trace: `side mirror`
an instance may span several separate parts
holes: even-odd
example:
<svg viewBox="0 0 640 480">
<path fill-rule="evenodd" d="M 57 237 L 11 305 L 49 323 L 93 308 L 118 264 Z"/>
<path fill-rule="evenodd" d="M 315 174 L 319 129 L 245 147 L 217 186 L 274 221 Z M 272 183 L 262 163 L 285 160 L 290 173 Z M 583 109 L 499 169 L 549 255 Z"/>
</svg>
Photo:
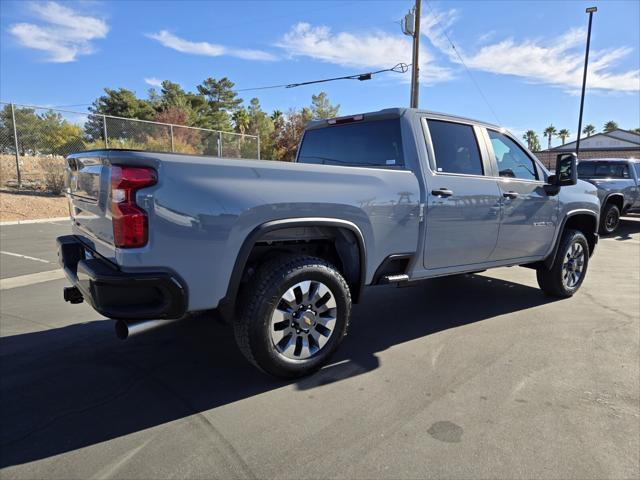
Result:
<svg viewBox="0 0 640 480">
<path fill-rule="evenodd" d="M 561 153 L 563 154 L 558 154 L 556 162 L 556 170 L 555 175 L 549 177 L 549 183 L 550 183 L 556 186 L 562 186 L 575 185 L 577 182 L 577 157 L 575 153 Z"/>
</svg>

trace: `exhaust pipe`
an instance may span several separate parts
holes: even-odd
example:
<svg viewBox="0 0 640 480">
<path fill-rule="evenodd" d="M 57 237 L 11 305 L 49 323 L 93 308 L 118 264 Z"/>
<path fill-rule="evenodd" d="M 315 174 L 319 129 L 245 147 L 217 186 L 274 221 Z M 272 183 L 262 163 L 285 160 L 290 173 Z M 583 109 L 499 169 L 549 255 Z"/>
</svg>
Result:
<svg viewBox="0 0 640 480">
<path fill-rule="evenodd" d="M 118 339 L 125 340 L 130 337 L 143 333 L 144 333 L 173 323 L 181 319 L 166 319 L 162 320 L 151 320 L 133 321 L 117 320 L 115 326 L 115 332 Z"/>
</svg>

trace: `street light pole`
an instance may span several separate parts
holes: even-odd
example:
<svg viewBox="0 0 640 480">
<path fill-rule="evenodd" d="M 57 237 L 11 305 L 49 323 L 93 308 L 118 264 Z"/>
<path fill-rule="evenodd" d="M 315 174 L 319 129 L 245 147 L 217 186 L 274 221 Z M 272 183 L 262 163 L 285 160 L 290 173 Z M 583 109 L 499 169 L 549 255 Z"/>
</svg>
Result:
<svg viewBox="0 0 640 480">
<path fill-rule="evenodd" d="M 421 0 L 416 0 L 415 7 L 415 22 L 413 43 L 412 74 L 412 89 L 411 108 L 418 108 L 419 100 L 419 57 L 420 35 L 421 11 Z"/>
<path fill-rule="evenodd" d="M 589 16 L 587 38 L 585 56 L 583 77 L 581 97 L 579 116 L 578 130 L 577 134 L 576 151 L 576 156 L 579 156 L 580 140 L 582 125 L 583 111 L 585 94 L 586 86 L 587 70 L 590 46 L 591 33 L 592 23 L 592 19 L 593 13 L 597 11 L 597 7 L 592 7 L 585 9 Z"/>
</svg>

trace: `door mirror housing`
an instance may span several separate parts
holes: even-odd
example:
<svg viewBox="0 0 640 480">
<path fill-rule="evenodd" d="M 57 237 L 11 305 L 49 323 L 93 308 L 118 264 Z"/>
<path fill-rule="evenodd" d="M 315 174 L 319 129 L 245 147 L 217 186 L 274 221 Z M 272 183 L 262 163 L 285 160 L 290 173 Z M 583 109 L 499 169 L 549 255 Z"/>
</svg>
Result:
<svg viewBox="0 0 640 480">
<path fill-rule="evenodd" d="M 560 187 L 563 186 L 575 185 L 577 182 L 577 155 L 574 153 L 561 153 L 563 154 L 558 154 L 556 162 L 556 168 L 555 175 L 549 176 L 549 184 Z"/>
</svg>

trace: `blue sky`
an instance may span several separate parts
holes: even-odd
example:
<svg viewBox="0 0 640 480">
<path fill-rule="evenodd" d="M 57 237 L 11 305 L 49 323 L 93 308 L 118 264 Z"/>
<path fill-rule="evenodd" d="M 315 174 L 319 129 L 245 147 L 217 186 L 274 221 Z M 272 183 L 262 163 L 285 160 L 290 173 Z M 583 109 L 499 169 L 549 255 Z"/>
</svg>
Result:
<svg viewBox="0 0 640 480">
<path fill-rule="evenodd" d="M 51 106 L 88 104 L 101 94 L 103 87 L 127 87 L 144 97 L 151 84 L 167 78 L 190 90 L 207 77 L 228 77 L 242 89 L 372 71 L 410 60 L 410 39 L 400 32 L 399 20 L 412 5 L 412 1 L 262 1 L 208 2 L 137 1 L 21 2 L 1 1 L 0 48 L 0 98 L 4 101 Z M 540 133 L 550 123 L 570 130 L 575 136 L 587 18 L 585 7 L 598 5 L 594 20 L 585 120 L 601 129 L 604 122 L 614 119 L 624 128 L 640 127 L 640 1 L 581 2 L 435 1 L 424 1 L 423 10 L 421 107 L 473 117 L 501 124 L 519 134 L 530 127 Z M 344 81 L 298 88 L 242 92 L 245 102 L 257 95 L 266 111 L 308 105 L 312 94 L 324 89 L 343 115 L 408 104 L 410 75 L 387 73 L 366 82 Z M 487 100 L 482 98 L 443 32 L 454 44 Z M 85 105 L 70 108 L 85 110 Z"/>
</svg>

